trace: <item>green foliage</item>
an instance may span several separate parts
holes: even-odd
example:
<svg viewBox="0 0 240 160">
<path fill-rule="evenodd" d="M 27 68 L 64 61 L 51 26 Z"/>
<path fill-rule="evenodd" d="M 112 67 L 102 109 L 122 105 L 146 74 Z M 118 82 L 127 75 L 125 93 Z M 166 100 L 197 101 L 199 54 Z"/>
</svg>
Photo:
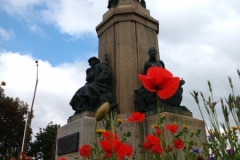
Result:
<svg viewBox="0 0 240 160">
<path fill-rule="evenodd" d="M 3 90 L 0 86 L 0 155 L 7 158 L 13 156 L 17 157 L 21 150 L 24 131 L 25 125 L 24 115 L 26 114 L 28 109 L 28 105 L 22 101 L 21 102 L 18 98 L 14 99 L 5 95 Z M 29 142 L 31 138 L 31 134 L 27 134 L 26 142 Z M 28 125 L 28 129 L 29 133 L 31 133 L 31 127 L 30 129 Z"/>
<path fill-rule="evenodd" d="M 28 156 L 32 156 L 36 157 L 36 156 L 38 152 L 42 152 L 44 155 L 43 159 L 49 160 L 54 159 L 55 151 L 55 145 L 57 130 L 60 125 L 54 124 L 51 121 L 47 126 L 46 128 L 40 128 L 39 134 L 38 132 L 36 135 L 36 139 L 35 141 L 31 143 L 29 153 L 28 151 Z"/>
<path fill-rule="evenodd" d="M 214 100 L 213 91 L 210 81 L 208 81 L 208 85 L 211 96 L 207 98 L 200 92 L 201 98 L 202 98 L 204 107 L 200 106 L 198 98 L 198 92 L 194 91 L 191 94 L 194 98 L 197 104 L 203 119 L 206 123 L 205 117 L 202 113 L 202 107 L 206 110 L 210 124 L 211 125 L 206 125 L 207 131 L 209 135 L 205 147 L 207 150 L 212 152 L 217 160 L 235 160 L 240 159 L 240 141 L 238 137 L 239 132 L 240 128 L 240 97 L 235 95 L 234 93 L 232 79 L 228 76 L 230 87 L 232 91 L 227 98 L 221 98 L 219 103 L 219 101 Z M 218 117 L 223 115 L 223 121 Z M 237 70 L 239 77 L 240 79 L 240 71 Z M 217 107 L 217 104 L 220 104 L 221 107 Z M 222 114 L 219 114 L 218 111 L 222 111 Z"/>
</svg>

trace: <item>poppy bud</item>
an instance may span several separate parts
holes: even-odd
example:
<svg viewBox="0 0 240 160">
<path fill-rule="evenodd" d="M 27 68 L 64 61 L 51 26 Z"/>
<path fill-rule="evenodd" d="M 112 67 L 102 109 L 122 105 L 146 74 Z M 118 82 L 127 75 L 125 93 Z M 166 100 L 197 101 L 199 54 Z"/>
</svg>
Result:
<svg viewBox="0 0 240 160">
<path fill-rule="evenodd" d="M 110 106 L 108 102 L 106 102 L 102 104 L 98 109 L 95 116 L 96 120 L 99 121 L 103 120 L 107 114 L 109 109 L 109 105 Z"/>
</svg>

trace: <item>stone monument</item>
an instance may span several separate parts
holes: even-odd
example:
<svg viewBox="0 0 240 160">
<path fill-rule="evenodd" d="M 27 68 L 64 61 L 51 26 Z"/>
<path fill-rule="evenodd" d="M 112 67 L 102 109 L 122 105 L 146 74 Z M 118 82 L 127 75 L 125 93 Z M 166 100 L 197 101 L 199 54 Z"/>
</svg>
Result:
<svg viewBox="0 0 240 160">
<path fill-rule="evenodd" d="M 145 64 L 149 57 L 148 51 L 151 46 L 158 53 L 159 53 L 157 36 L 159 31 L 159 22 L 150 15 L 150 11 L 146 7 L 146 2 L 143 0 L 109 0 L 107 8 L 109 9 L 103 16 L 103 20 L 96 28 L 99 40 L 98 58 L 100 62 L 106 62 L 106 54 L 107 56 L 107 65 L 111 72 L 109 79 L 110 92 L 113 100 L 115 101 L 110 101 L 118 105 L 117 109 L 118 117 L 125 119 L 131 115 L 131 113 L 136 111 L 139 109 L 134 100 L 136 96 L 134 90 L 139 89 L 142 85 L 138 78 L 138 74 L 143 74 L 147 71 Z M 95 130 L 94 125 L 96 120 L 94 118 L 97 107 L 93 109 L 89 109 L 79 110 L 79 112 L 73 108 L 77 113 L 69 118 L 67 124 L 58 129 L 56 148 L 56 159 L 63 157 L 68 157 L 68 154 L 78 157 L 78 148 L 85 144 L 93 144 L 94 140 L 94 134 Z M 151 128 L 150 130 L 151 125 L 157 121 L 158 114 L 154 109 L 149 111 L 145 111 L 147 116 L 145 120 L 141 125 L 127 122 L 123 124 L 123 130 L 127 130 L 132 131 L 132 137 L 126 142 L 132 145 L 137 145 L 143 141 L 145 135 L 152 133 Z M 199 124 L 200 129 L 205 130 L 204 123 L 203 121 L 192 118 L 192 113 L 188 110 L 184 110 L 180 108 L 175 108 L 168 110 L 168 107 L 161 111 L 166 114 L 167 123 L 173 123 L 173 119 L 186 119 L 186 121 L 190 123 L 189 125 Z M 159 54 L 156 54 L 157 66 L 164 68 L 164 64 L 160 59 Z M 142 159 L 144 156 L 141 154 L 139 149 L 134 149 L 135 156 Z M 202 135 L 201 140 L 205 141 L 205 135 Z M 103 127 L 103 125 L 99 122 L 98 127 Z M 137 135 L 138 139 L 134 139 Z M 135 130 L 137 125 L 138 125 L 137 130 Z"/>
</svg>

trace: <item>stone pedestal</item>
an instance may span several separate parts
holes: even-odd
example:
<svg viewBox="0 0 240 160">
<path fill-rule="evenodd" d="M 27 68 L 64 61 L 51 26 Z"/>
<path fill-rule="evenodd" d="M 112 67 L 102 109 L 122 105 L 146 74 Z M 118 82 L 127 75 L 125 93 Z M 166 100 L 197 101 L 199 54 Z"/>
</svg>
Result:
<svg viewBox="0 0 240 160">
<path fill-rule="evenodd" d="M 63 157 L 70 159 L 69 155 L 70 153 L 73 157 L 77 157 L 81 159 L 83 158 L 79 156 L 78 152 L 78 148 L 79 148 L 84 144 L 90 144 L 92 147 L 95 141 L 95 123 L 96 121 L 94 117 L 88 117 L 83 115 L 92 115 L 95 113 L 91 112 L 84 112 L 84 113 L 73 116 L 68 119 L 68 124 L 65 125 L 59 128 L 58 127 L 56 142 L 56 151 L 55 160 L 59 160 L 57 159 Z M 131 133 L 131 137 L 129 137 L 125 143 L 129 144 L 133 149 L 133 156 L 138 158 L 139 159 L 144 156 L 140 151 L 141 151 L 139 147 L 138 146 L 142 141 L 143 143 L 143 130 L 142 123 L 134 123 L 128 122 L 127 118 L 131 116 L 131 112 L 127 114 L 121 114 L 117 115 L 117 117 L 124 120 L 124 123 L 115 131 L 117 132 L 119 136 L 125 132 L 130 131 Z M 97 129 L 105 129 L 102 123 L 100 122 L 99 121 Z M 76 143 L 77 143 L 77 150 L 74 151 L 70 148 L 74 148 L 74 147 Z M 78 137 L 73 137 L 74 135 L 72 134 L 78 134 Z M 58 141 L 62 139 L 66 139 L 62 142 L 58 143 L 60 142 Z M 59 152 L 63 152 L 61 151 L 66 152 L 63 154 L 59 154 Z M 78 142 L 77 142 L 75 143 L 76 138 Z"/>
<path fill-rule="evenodd" d="M 79 157 L 78 150 L 78 148 L 82 146 L 84 144 L 88 144 L 92 145 L 94 143 L 95 123 L 95 118 L 86 116 L 79 119 L 76 118 L 78 117 L 71 117 L 76 119 L 73 121 L 59 128 L 58 127 L 56 142 L 56 154 L 55 158 L 56 160 L 61 157 L 65 157 L 66 159 L 70 159 L 69 154 L 70 154 L 74 157 Z M 69 141 L 72 141 L 73 139 L 66 137 L 73 134 L 76 134 L 74 133 L 78 133 L 77 151 L 72 152 L 68 150 L 72 147 L 73 142 L 69 144 Z M 66 139 L 64 143 L 63 141 L 60 147 L 59 140 L 60 138 L 64 138 Z M 64 152 L 65 154 L 58 155 L 60 149 L 66 151 Z"/>
<path fill-rule="evenodd" d="M 163 112 L 159 114 L 162 115 L 166 115 L 166 117 L 163 125 L 177 123 L 177 124 L 180 128 L 178 129 L 182 129 L 183 124 L 184 125 L 186 125 L 190 128 L 188 129 L 191 130 L 195 131 L 199 129 L 201 129 L 202 133 L 200 139 L 203 139 L 201 140 L 206 141 L 205 124 L 206 123 L 202 120 L 197 119 L 192 117 L 186 116 L 181 115 L 167 112 Z M 152 131 L 151 125 L 156 124 L 158 124 L 157 123 L 159 116 L 158 114 L 154 114 L 156 115 L 147 116 L 144 123 L 145 132 L 144 130 L 145 135 L 153 132 Z"/>
<path fill-rule="evenodd" d="M 157 37 L 159 24 L 158 21 L 151 17 L 149 11 L 141 6 L 140 2 L 135 0 L 119 0 L 118 5 L 114 8 L 112 8 L 106 12 L 103 16 L 103 20 L 96 28 L 97 33 L 99 38 L 99 56 L 100 61 L 105 62 L 105 54 L 107 54 L 108 60 L 107 62 L 112 72 L 111 77 L 111 84 L 112 90 L 117 102 L 119 105 L 118 110 L 120 114 L 126 113 L 130 113 L 135 111 L 134 98 L 134 90 L 140 88 L 141 84 L 137 76 L 139 73 L 143 73 L 144 63 L 149 59 L 148 52 L 149 47 L 155 47 L 158 51 L 158 41 Z"/>
<path fill-rule="evenodd" d="M 65 158 L 69 159 L 69 155 L 70 153 L 74 157 L 82 158 L 78 155 L 78 149 L 84 144 L 88 144 L 93 146 L 95 139 L 95 123 L 96 121 L 94 117 L 82 116 L 87 114 L 91 115 L 95 114 L 87 112 L 82 114 L 73 116 L 71 117 L 72 121 L 69 120 L 69 123 L 59 128 L 57 133 L 56 154 L 56 160 L 61 157 L 65 157 Z M 125 114 L 121 114 L 117 115 L 117 117 L 124 120 L 124 123 L 120 125 L 120 127 L 115 131 L 119 134 L 119 138 L 122 133 L 129 131 L 133 134 L 129 137 L 125 143 L 129 144 L 133 149 L 133 156 L 139 159 L 143 159 L 144 155 L 138 145 L 145 141 L 145 136 L 153 133 L 154 129 L 153 130 L 152 125 L 157 124 L 159 116 L 158 114 L 152 115 L 146 117 L 143 123 L 131 123 L 126 119 L 131 116 L 131 113 L 127 113 Z M 190 131 L 196 131 L 197 129 L 201 129 L 201 134 L 199 139 L 196 139 L 196 142 L 199 144 L 203 142 L 206 142 L 206 138 L 205 125 L 203 121 L 190 117 L 167 112 L 162 112 L 161 115 L 164 114 L 167 116 L 163 125 L 170 124 L 176 122 L 181 131 L 183 124 L 188 125 Z M 62 151 L 66 151 L 70 150 L 69 154 L 67 153 L 58 155 L 60 147 Z M 73 151 L 69 149 L 77 143 L 77 149 L 77 150 Z M 101 122 L 99 123 L 97 129 L 105 129 Z M 78 138 L 68 138 L 70 136 L 75 136 L 72 134 L 77 134 Z M 171 140 L 171 135 L 167 136 L 166 135 L 166 139 Z M 62 139 L 65 138 L 61 144 L 59 144 L 59 139 Z M 183 151 L 181 154 L 183 158 L 183 155 Z M 184 160 L 184 158 L 178 160 Z M 58 146 L 62 144 L 63 146 Z M 64 146 L 65 148 L 61 148 Z M 77 139 L 76 143 L 75 141 Z"/>
</svg>

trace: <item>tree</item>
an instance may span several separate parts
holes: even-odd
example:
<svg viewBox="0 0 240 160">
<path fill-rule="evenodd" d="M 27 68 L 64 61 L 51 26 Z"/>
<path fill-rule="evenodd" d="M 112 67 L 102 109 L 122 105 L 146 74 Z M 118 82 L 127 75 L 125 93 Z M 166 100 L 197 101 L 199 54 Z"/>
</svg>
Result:
<svg viewBox="0 0 240 160">
<path fill-rule="evenodd" d="M 36 133 L 36 139 L 35 141 L 31 143 L 29 153 L 28 151 L 28 155 L 36 157 L 36 156 L 38 152 L 42 152 L 44 154 L 43 159 L 50 160 L 52 159 L 53 160 L 55 155 L 55 146 L 57 130 L 57 129 L 61 126 L 57 124 L 53 124 L 52 122 L 48 123 L 47 127 L 42 129 L 41 127 L 39 133 Z"/>
<path fill-rule="evenodd" d="M 3 159 L 3 157 L 10 159 L 11 156 L 17 157 L 21 150 L 24 132 L 25 124 L 24 115 L 26 115 L 28 108 L 28 104 L 22 101 L 20 101 L 19 97 L 14 99 L 5 95 L 4 92 L 3 87 L 2 89 L 0 85 L 0 159 Z M 26 135 L 26 142 L 29 142 L 31 139 L 31 134 L 30 134 Z M 28 126 L 27 126 L 29 133 L 31 133 L 32 129 Z"/>
</svg>

